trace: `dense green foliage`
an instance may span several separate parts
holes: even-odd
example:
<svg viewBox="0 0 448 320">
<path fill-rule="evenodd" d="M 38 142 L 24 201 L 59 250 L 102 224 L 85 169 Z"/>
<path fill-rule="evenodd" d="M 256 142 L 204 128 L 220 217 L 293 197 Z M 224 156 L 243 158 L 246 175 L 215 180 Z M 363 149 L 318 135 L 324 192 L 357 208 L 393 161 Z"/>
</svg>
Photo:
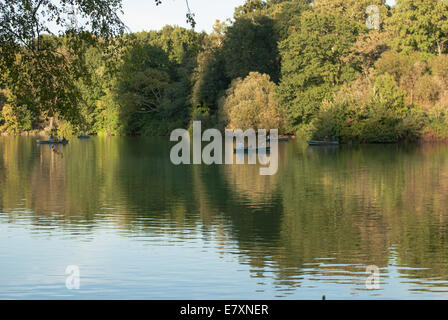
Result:
<svg viewBox="0 0 448 320">
<path fill-rule="evenodd" d="M 448 93 L 446 68 L 447 59 L 445 43 L 448 39 L 446 31 L 448 10 L 445 1 L 398 1 L 393 8 L 388 8 L 381 0 L 376 3 L 381 13 L 381 30 L 368 30 L 365 25 L 366 9 L 372 2 L 362 1 L 317 0 L 313 6 L 313 10 L 303 13 L 300 31 L 292 34 L 280 43 L 281 63 L 281 80 L 277 92 L 282 106 L 287 110 L 287 130 L 317 139 L 334 138 L 347 142 L 394 142 L 404 140 L 413 140 L 423 137 L 441 139 L 447 138 L 447 97 Z"/>
<path fill-rule="evenodd" d="M 397 5 L 389 22 L 390 28 L 399 36 L 394 39 L 393 43 L 398 50 L 402 50 L 406 52 L 413 50 L 442 54 L 448 45 L 448 2 L 440 0 L 397 0 Z"/>
<path fill-rule="evenodd" d="M 244 79 L 238 78 L 233 81 L 225 96 L 220 103 L 220 119 L 226 123 L 230 128 L 247 130 L 251 128 L 255 130 L 260 129 L 278 129 L 282 131 L 284 127 L 283 121 L 284 117 L 283 111 L 280 107 L 275 96 L 275 85 L 267 74 L 261 74 L 257 72 L 252 72 Z"/>
<path fill-rule="evenodd" d="M 315 137 L 321 139 L 325 137 L 340 137 L 344 142 L 357 141 L 380 142 L 384 143 L 416 138 L 418 130 L 418 117 L 405 105 L 405 93 L 399 89 L 393 76 L 387 73 L 374 79 L 361 79 L 345 87 L 338 93 L 333 101 L 324 103 L 318 114 L 317 118 L 313 124 L 315 129 Z"/>
<path fill-rule="evenodd" d="M 306 12 L 302 16 L 300 32 L 294 32 L 285 40 L 281 42 L 282 62 L 282 80 L 279 87 L 279 95 L 281 103 L 287 110 L 288 124 L 291 129 L 298 129 L 299 126 L 308 124 L 314 115 L 319 109 L 323 99 L 331 97 L 335 89 L 343 82 L 352 80 L 355 76 L 356 65 L 345 60 L 348 56 L 358 33 L 357 23 L 346 21 L 343 17 L 329 14 L 320 14 L 313 12 Z"/>
<path fill-rule="evenodd" d="M 203 127 L 270 126 L 274 122 L 286 133 L 298 133 L 314 138 L 334 137 L 345 142 L 391 142 L 421 138 L 448 139 L 448 4 L 441 0 L 397 0 L 393 7 L 388 7 L 383 0 L 315 0 L 248 0 L 235 10 L 234 21 L 230 23 L 217 22 L 212 33 L 208 34 L 170 25 L 158 31 L 119 35 L 121 24 L 112 15 L 106 20 L 90 6 L 97 2 L 92 0 L 84 10 L 94 23 L 87 28 L 69 29 L 57 37 L 35 33 L 44 22 L 29 21 L 31 33 L 12 42 L 5 27 L 1 30 L 0 127 L 3 132 L 15 133 L 57 125 L 63 134 L 83 132 L 113 135 L 166 135 L 174 128 L 190 126 L 192 120 L 202 120 Z M 380 13 L 380 31 L 366 28 L 367 8 L 376 4 Z M 2 26 L 14 26 L 7 6 L 2 4 Z M 120 1 L 103 2 L 103 14 L 119 7 Z M 108 20 L 112 27 L 101 30 L 100 25 Z M 32 9 L 25 6 L 19 11 L 24 15 Z"/>
<path fill-rule="evenodd" d="M 73 0 L 69 1 L 19 0 L 17 1 L 0 1 L 0 46 L 1 50 L 0 73 L 5 75 L 2 81 L 17 99 L 19 103 L 27 106 L 32 113 L 37 113 L 42 116 L 43 120 L 60 115 L 72 123 L 77 123 L 80 119 L 78 105 L 80 101 L 80 94 L 76 85 L 76 80 L 86 75 L 84 55 L 87 45 L 101 44 L 97 39 L 102 36 L 103 44 L 122 32 L 124 28 L 117 14 L 121 7 L 121 0 Z M 60 29 L 59 36 L 54 36 L 53 29 Z M 82 19 L 82 23 L 77 23 L 77 19 Z"/>
</svg>

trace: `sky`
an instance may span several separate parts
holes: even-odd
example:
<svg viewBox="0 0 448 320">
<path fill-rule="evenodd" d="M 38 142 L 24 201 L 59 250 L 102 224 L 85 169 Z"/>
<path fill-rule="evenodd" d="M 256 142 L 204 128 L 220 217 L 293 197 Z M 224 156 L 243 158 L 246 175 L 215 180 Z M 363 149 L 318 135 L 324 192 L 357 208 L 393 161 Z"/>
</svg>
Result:
<svg viewBox="0 0 448 320">
<path fill-rule="evenodd" d="M 190 27 L 186 22 L 186 16 L 187 8 L 185 0 L 162 0 L 162 4 L 157 7 L 154 0 L 123 0 L 123 8 L 124 14 L 120 16 L 125 24 L 129 27 L 132 32 L 155 30 L 159 30 L 165 25 L 177 25 L 188 28 Z M 195 30 L 199 32 L 204 31 L 210 33 L 215 22 L 218 19 L 222 21 L 233 17 L 234 8 L 243 4 L 245 0 L 189 0 L 190 9 L 195 15 L 195 19 L 197 24 Z M 387 0 L 388 4 L 393 5 L 395 0 Z"/>
<path fill-rule="evenodd" d="M 176 25 L 188 28 L 191 28 L 186 22 L 186 16 L 187 8 L 185 0 L 162 0 L 162 5 L 156 6 L 154 0 L 123 0 L 123 7 L 124 15 L 121 15 L 122 20 L 133 32 L 153 30 L 160 30 L 165 24 Z M 229 18 L 233 18 L 234 8 L 243 4 L 245 0 L 189 0 L 190 9 L 195 15 L 195 19 L 197 24 L 195 30 L 199 32 L 203 30 L 210 33 L 214 24 L 217 19 L 224 21 Z"/>
</svg>

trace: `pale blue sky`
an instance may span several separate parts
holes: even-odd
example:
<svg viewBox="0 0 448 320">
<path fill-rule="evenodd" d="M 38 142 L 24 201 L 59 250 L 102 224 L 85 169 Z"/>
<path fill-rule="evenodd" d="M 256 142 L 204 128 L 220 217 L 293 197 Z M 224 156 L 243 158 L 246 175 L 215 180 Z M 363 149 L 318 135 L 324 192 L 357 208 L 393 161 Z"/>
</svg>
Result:
<svg viewBox="0 0 448 320">
<path fill-rule="evenodd" d="M 162 0 L 162 5 L 156 6 L 154 0 L 123 0 L 123 7 L 124 15 L 121 16 L 123 21 L 133 32 L 153 30 L 157 30 L 168 24 L 182 26 L 188 28 L 189 26 L 186 22 L 186 5 L 185 0 Z M 233 17 L 234 7 L 244 4 L 245 0 L 189 0 L 190 8 L 192 12 L 196 14 L 196 23 L 197 21 L 196 31 L 200 31 L 204 30 L 210 33 L 217 18 L 218 20 L 224 21 L 229 18 Z M 388 0 L 388 4 L 393 4 L 395 0 Z"/>
<path fill-rule="evenodd" d="M 134 32 L 145 30 L 161 29 L 165 25 L 169 24 L 173 25 L 177 25 L 188 28 L 190 26 L 186 22 L 186 12 L 187 12 L 185 0 L 162 0 L 162 5 L 156 6 L 154 0 L 123 0 L 123 9 L 124 13 L 122 19 L 127 26 Z M 190 8 L 193 13 L 195 13 L 197 25 L 195 30 L 210 32 L 217 18 L 222 21 L 233 17 L 234 8 L 244 3 L 244 0 L 189 0 Z"/>
</svg>

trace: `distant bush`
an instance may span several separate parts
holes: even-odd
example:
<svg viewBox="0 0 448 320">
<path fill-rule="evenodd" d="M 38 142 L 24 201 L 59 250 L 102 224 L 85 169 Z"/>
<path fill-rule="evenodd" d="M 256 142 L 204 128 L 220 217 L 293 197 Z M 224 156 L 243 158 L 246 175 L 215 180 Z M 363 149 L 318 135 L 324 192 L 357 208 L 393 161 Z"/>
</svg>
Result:
<svg viewBox="0 0 448 320">
<path fill-rule="evenodd" d="M 25 104 L 18 105 L 15 98 L 9 90 L 4 89 L 0 91 L 0 131 L 14 134 L 18 134 L 24 131 L 28 131 L 32 129 L 33 121 L 33 115 L 32 113 Z"/>
<path fill-rule="evenodd" d="M 428 111 L 427 115 L 428 119 L 428 123 L 424 130 L 424 138 L 428 140 L 435 140 L 448 139 L 448 106 L 437 106 Z"/>
<path fill-rule="evenodd" d="M 448 85 L 448 54 L 443 54 L 439 56 L 436 56 L 430 59 L 429 63 L 432 74 L 437 77 L 444 80 L 445 84 Z"/>
<path fill-rule="evenodd" d="M 19 106 L 14 106 L 14 107 L 9 104 L 5 104 L 2 109 L 2 117 L 3 123 L 1 127 L 0 126 L 0 131 L 17 134 L 24 131 L 28 131 L 32 129 L 32 115 L 25 105 Z"/>
<path fill-rule="evenodd" d="M 197 106 L 199 107 L 193 108 L 192 115 L 192 121 L 201 121 L 201 125 L 202 129 L 203 130 L 211 128 L 216 128 L 217 126 L 221 129 L 223 129 L 224 125 L 218 123 L 217 115 L 212 113 L 210 109 L 210 108 L 205 107 L 201 106 Z M 190 129 L 192 129 L 192 127 L 190 124 Z"/>
<path fill-rule="evenodd" d="M 424 76 L 419 77 L 415 84 L 414 89 L 414 94 L 413 92 L 414 97 L 413 102 L 427 109 L 436 106 L 441 96 L 443 90 L 440 82 L 432 76 L 428 74 L 422 75 Z"/>
<path fill-rule="evenodd" d="M 380 59 L 377 60 L 375 64 L 375 69 L 377 74 L 383 74 L 388 73 L 394 76 L 395 80 L 399 82 L 401 78 L 410 71 L 416 62 L 421 61 L 422 58 L 420 53 L 416 52 L 412 52 L 407 54 L 402 54 L 397 52 L 393 50 L 390 50 L 383 53 Z"/>
<path fill-rule="evenodd" d="M 324 103 L 314 123 L 313 138 L 318 139 L 334 137 L 344 142 L 395 142 L 403 140 L 415 140 L 419 136 L 422 125 L 422 118 L 418 108 L 407 107 L 405 103 L 405 93 L 400 90 L 393 76 L 389 74 L 385 74 L 373 79 L 360 79 L 353 84 L 345 86 L 335 97 L 333 101 Z"/>
</svg>

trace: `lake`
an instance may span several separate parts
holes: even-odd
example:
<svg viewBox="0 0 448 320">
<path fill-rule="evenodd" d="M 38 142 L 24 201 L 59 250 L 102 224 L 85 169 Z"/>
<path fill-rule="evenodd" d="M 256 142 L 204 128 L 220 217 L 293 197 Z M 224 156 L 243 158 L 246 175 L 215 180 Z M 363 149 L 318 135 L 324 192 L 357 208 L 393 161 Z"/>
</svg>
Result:
<svg viewBox="0 0 448 320">
<path fill-rule="evenodd" d="M 47 145 L 37 145 L 32 137 L 0 137 L 0 299 L 319 299 L 324 295 L 329 299 L 448 299 L 448 146 L 444 144 L 343 146 L 330 148 L 308 146 L 301 140 L 279 143 L 279 170 L 275 176 L 260 176 L 258 165 L 205 165 L 175 166 L 170 163 L 168 138 L 96 137 L 86 140 L 72 139 L 69 145 L 52 149 Z M 67 289 L 67 266 L 79 267 L 80 285 L 78 290 Z M 366 270 L 368 266 L 377 266 L 379 285 L 369 289 L 365 282 L 372 277 Z"/>
</svg>

